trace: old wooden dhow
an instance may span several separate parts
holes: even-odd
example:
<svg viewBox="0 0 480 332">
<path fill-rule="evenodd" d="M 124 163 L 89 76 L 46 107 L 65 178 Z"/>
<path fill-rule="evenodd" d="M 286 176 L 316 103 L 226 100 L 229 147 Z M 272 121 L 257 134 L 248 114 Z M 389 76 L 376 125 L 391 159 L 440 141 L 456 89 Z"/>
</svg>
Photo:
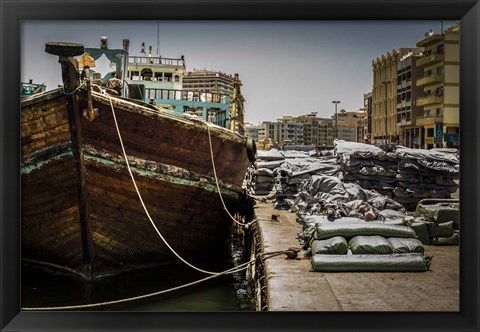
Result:
<svg viewBox="0 0 480 332">
<path fill-rule="evenodd" d="M 179 262 L 154 229 L 151 220 L 171 247 L 181 256 L 197 262 L 212 256 L 225 242 L 231 222 L 226 211 L 232 214 L 238 210 L 243 180 L 250 158 L 255 153 L 244 137 L 225 128 L 187 117 L 175 115 L 145 103 L 107 94 L 104 90 L 92 88 L 89 80 L 81 80 L 74 57 L 84 52 L 82 44 L 48 43 L 45 51 L 59 56 L 64 84 L 61 88 L 21 99 L 21 151 L 22 157 L 21 238 L 23 259 L 68 271 L 88 280 L 111 274 Z M 132 177 L 125 159 L 126 154 Z"/>
</svg>

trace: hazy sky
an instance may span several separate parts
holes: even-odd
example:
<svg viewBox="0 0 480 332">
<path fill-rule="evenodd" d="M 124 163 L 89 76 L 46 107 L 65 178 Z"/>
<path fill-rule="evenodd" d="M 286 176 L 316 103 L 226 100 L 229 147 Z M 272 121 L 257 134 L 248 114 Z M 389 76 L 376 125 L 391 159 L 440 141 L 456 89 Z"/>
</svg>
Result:
<svg viewBox="0 0 480 332">
<path fill-rule="evenodd" d="M 21 81 L 31 79 L 36 83 L 45 83 L 48 89 L 54 89 L 61 81 L 60 66 L 55 56 L 45 53 L 45 43 L 51 41 L 64 41 L 81 43 L 88 47 L 99 47 L 101 36 L 108 36 L 109 48 L 122 48 L 122 39 L 130 39 L 130 55 L 139 55 L 142 42 L 152 47 L 154 54 L 157 49 L 157 27 L 159 23 L 160 54 L 165 57 L 178 58 L 185 55 L 187 70 L 202 69 L 221 71 L 231 74 L 238 73 L 243 84 L 242 92 L 246 100 L 246 121 L 256 124 L 262 121 L 274 121 L 284 115 L 301 115 L 316 111 L 320 117 L 330 117 L 334 112 L 333 100 L 340 100 L 339 109 L 354 110 L 363 107 L 363 94 L 372 90 L 372 61 L 383 54 L 402 47 L 414 47 L 429 29 L 440 31 L 441 21 L 159 21 L 27 21 L 22 24 L 21 41 Z M 444 22 L 444 28 L 451 26 L 454 22 Z"/>
</svg>

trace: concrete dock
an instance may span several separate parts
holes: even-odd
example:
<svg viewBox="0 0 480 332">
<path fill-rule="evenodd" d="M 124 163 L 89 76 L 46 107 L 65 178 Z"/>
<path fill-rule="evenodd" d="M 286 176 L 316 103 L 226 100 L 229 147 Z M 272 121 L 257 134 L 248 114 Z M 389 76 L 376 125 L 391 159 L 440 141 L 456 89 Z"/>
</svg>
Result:
<svg viewBox="0 0 480 332">
<path fill-rule="evenodd" d="M 368 273 L 362 272 L 341 272 L 333 273 L 311 272 L 310 259 L 304 257 L 303 249 L 299 254 L 297 259 L 287 259 L 284 255 L 270 258 L 265 261 L 266 299 L 264 306 L 268 311 L 459 311 L 460 294 L 459 281 L 459 246 L 435 246 L 425 245 L 425 255 L 433 255 L 432 265 L 427 272 L 397 272 L 393 273 L 377 272 Z M 258 220 L 258 230 L 263 252 L 283 251 L 291 247 L 301 247 L 296 235 L 303 228 L 296 220 L 296 214 L 283 210 L 274 210 L 272 203 L 258 203 L 255 207 L 255 215 Z"/>
</svg>

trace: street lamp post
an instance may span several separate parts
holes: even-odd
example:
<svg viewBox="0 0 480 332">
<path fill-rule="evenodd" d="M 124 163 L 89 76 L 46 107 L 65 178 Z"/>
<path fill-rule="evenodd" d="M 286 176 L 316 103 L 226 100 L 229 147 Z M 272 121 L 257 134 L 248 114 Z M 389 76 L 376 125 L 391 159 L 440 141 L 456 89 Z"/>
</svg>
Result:
<svg viewBox="0 0 480 332">
<path fill-rule="evenodd" d="M 341 102 L 339 101 L 333 101 L 331 102 L 335 104 L 335 138 L 338 139 L 338 120 L 337 105 Z"/>
</svg>

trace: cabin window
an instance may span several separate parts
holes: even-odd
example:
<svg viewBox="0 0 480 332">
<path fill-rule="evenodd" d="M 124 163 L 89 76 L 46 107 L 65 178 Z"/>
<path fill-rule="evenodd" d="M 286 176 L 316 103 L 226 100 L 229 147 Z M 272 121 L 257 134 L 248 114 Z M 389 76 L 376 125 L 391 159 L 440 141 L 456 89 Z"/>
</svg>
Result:
<svg viewBox="0 0 480 332">
<path fill-rule="evenodd" d="M 180 82 L 180 77 L 177 75 L 175 75 L 175 81 L 176 83 Z"/>
<path fill-rule="evenodd" d="M 151 69 L 150 68 L 146 68 L 141 71 L 141 73 L 142 79 L 148 81 L 152 80 L 153 73 Z"/>
<path fill-rule="evenodd" d="M 162 76 L 163 73 L 159 72 L 161 73 L 156 72 L 154 75 L 154 80 L 157 81 L 162 81 L 163 77 L 162 79 L 163 74 Z"/>
</svg>

